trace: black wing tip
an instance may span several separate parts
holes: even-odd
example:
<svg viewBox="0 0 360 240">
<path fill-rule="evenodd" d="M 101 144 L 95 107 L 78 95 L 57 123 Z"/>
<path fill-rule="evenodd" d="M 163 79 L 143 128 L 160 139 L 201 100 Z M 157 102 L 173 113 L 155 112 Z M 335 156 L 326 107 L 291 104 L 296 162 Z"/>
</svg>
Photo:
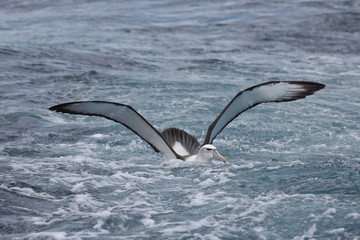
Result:
<svg viewBox="0 0 360 240">
<path fill-rule="evenodd" d="M 320 90 L 326 87 L 325 86 L 325 85 L 320 83 L 312 82 L 299 82 L 299 84 L 303 86 L 305 90 L 305 91 L 298 94 L 297 97 L 300 98 L 305 98 L 307 96 L 311 95 Z"/>
<path fill-rule="evenodd" d="M 120 103 L 108 101 L 104 101 L 94 100 L 92 101 L 77 101 L 64 103 L 56 105 L 53 106 L 48 108 L 49 110 L 54 111 L 63 111 L 65 107 L 73 104 L 90 103 L 105 103 L 117 105 L 124 106 L 133 110 L 135 110 L 132 106 Z"/>
<path fill-rule="evenodd" d="M 72 104 L 80 103 L 84 103 L 82 102 L 67 102 L 69 103 L 64 103 L 56 105 L 53 106 L 48 108 L 49 110 L 57 112 L 68 113 L 73 113 L 73 111 L 70 111 L 66 109 L 66 106 L 68 106 Z"/>
<path fill-rule="evenodd" d="M 66 103 L 62 104 L 55 105 L 53 106 L 48 108 L 48 110 L 58 112 L 63 112 L 63 107 L 68 104 Z"/>
<path fill-rule="evenodd" d="M 241 93 L 245 91 L 252 90 L 259 87 L 267 85 L 283 83 L 299 85 L 302 85 L 305 89 L 305 90 L 313 93 L 322 89 L 326 87 L 326 85 L 320 83 L 308 81 L 270 81 L 268 82 L 262 83 L 251 87 L 238 93 L 238 95 Z"/>
<path fill-rule="evenodd" d="M 301 81 L 291 81 L 287 83 L 292 84 L 302 85 L 307 90 L 315 92 L 322 89 L 326 87 L 326 85 L 324 84 L 319 83 L 315 82 Z"/>
<path fill-rule="evenodd" d="M 326 85 L 320 83 L 304 81 L 290 81 L 286 83 L 290 84 L 301 85 L 304 89 L 304 91 L 302 91 L 296 92 L 294 96 L 290 98 L 285 99 L 281 99 L 274 102 L 285 102 L 294 101 L 299 99 L 303 99 L 326 87 Z"/>
<path fill-rule="evenodd" d="M 75 104 L 79 104 L 91 102 L 95 103 L 96 102 L 102 102 L 100 101 L 79 101 L 75 102 L 72 102 L 64 103 L 52 106 L 53 107 L 47 108 L 52 111 L 64 113 L 81 115 L 92 116 L 98 116 L 105 117 L 107 116 L 103 116 L 100 114 L 94 114 L 84 113 L 84 112 L 72 109 L 71 109 L 71 105 Z M 70 108 L 68 108 L 69 106 Z"/>
</svg>

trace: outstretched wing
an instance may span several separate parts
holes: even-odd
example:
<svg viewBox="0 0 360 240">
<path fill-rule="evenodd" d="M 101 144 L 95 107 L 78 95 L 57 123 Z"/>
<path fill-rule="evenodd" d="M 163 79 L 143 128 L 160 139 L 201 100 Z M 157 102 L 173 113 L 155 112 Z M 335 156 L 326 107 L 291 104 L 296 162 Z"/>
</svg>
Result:
<svg viewBox="0 0 360 240">
<path fill-rule="evenodd" d="M 243 112 L 261 103 L 270 102 L 281 102 L 292 101 L 303 98 L 325 87 L 325 85 L 313 82 L 293 81 L 279 82 L 281 81 L 273 81 L 254 86 L 238 93 L 222 111 L 209 127 L 203 144 L 211 144 L 218 134 L 234 119 Z"/>
<path fill-rule="evenodd" d="M 49 108 L 49 110 L 66 113 L 84 115 L 94 116 L 98 116 L 106 118 L 122 124 L 131 130 L 139 136 L 144 140 L 157 152 L 161 152 L 167 160 L 177 158 L 182 159 L 168 144 L 164 139 L 159 131 L 157 130 L 144 118 L 130 106 L 118 103 L 113 102 L 97 101 L 85 101 L 83 102 L 74 102 L 66 103 L 54 106 Z"/>
</svg>

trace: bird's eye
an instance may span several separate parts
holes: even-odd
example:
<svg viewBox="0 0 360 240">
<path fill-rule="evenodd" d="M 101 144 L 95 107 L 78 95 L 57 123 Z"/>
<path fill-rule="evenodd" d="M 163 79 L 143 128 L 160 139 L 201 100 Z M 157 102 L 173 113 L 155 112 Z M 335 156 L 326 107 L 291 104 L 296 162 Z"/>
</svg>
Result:
<svg viewBox="0 0 360 240">
<path fill-rule="evenodd" d="M 209 148 L 206 148 L 207 151 L 211 151 L 213 149 Z"/>
</svg>

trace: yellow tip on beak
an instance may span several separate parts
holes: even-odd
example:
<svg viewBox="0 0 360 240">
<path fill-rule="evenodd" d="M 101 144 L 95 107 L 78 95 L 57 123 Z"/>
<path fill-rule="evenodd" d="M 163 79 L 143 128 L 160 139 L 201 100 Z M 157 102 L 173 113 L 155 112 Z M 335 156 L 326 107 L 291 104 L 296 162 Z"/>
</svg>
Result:
<svg viewBox="0 0 360 240">
<path fill-rule="evenodd" d="M 214 157 L 220 160 L 221 160 L 225 163 L 227 163 L 227 159 L 219 154 L 217 150 L 214 150 L 213 154 L 213 158 Z"/>
</svg>

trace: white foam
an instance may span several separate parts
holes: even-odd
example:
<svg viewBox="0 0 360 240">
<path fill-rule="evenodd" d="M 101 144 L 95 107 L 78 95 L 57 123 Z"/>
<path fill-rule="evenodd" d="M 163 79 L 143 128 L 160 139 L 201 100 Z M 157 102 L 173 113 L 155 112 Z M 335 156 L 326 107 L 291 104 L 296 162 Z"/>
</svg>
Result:
<svg viewBox="0 0 360 240">
<path fill-rule="evenodd" d="M 142 219 L 141 221 L 144 225 L 146 227 L 150 228 L 155 226 L 155 221 L 149 218 L 145 219 Z"/>
<path fill-rule="evenodd" d="M 73 200 L 70 204 L 70 205 L 73 210 L 80 211 L 84 211 L 87 209 L 93 210 L 98 208 L 104 206 L 105 203 L 97 201 L 89 194 L 79 194 L 74 196 Z"/>
<path fill-rule="evenodd" d="M 278 166 L 269 167 L 265 168 L 269 170 L 274 170 L 281 169 L 281 167 L 279 164 Z"/>
<path fill-rule="evenodd" d="M 243 209 L 243 204 L 238 207 L 242 209 L 242 211 L 239 215 L 239 217 L 247 219 L 251 219 L 252 222 L 257 222 L 259 223 L 265 221 L 269 213 L 269 209 L 271 209 L 275 206 L 279 205 L 281 203 L 285 202 L 294 201 L 294 199 L 301 198 L 301 199 L 305 198 L 311 200 L 315 199 L 314 195 L 308 194 L 293 194 L 291 195 L 279 192 L 271 192 L 264 195 L 260 195 L 253 199 L 248 200 L 251 204 L 245 203 L 246 209 Z"/>
<path fill-rule="evenodd" d="M 49 239 L 62 240 L 67 238 L 67 233 L 65 232 L 40 232 L 38 233 L 31 233 L 25 236 L 26 237 L 21 237 L 18 238 L 16 237 L 12 239 L 28 239 L 32 240 L 39 239 Z M 79 238 L 70 238 L 73 239 L 81 239 Z"/>
<path fill-rule="evenodd" d="M 214 219 L 211 217 L 206 217 L 197 221 L 187 220 L 182 222 L 178 222 L 177 221 L 176 226 L 167 228 L 163 230 L 161 230 L 159 231 L 165 234 L 165 235 L 170 236 L 174 235 L 175 233 L 182 232 L 190 232 L 194 230 L 198 229 L 202 227 L 213 227 L 214 225 Z"/>
<path fill-rule="evenodd" d="M 214 181 L 210 178 L 207 179 L 203 181 L 198 180 L 200 179 L 196 179 L 200 186 L 205 187 L 209 187 L 214 185 L 218 183 Z"/>
<path fill-rule="evenodd" d="M 154 183 L 154 179 L 148 177 L 148 173 L 144 172 L 135 172 L 131 173 L 127 172 L 120 172 L 120 171 L 110 177 L 112 181 L 117 181 L 126 182 L 126 184 L 130 184 L 129 187 L 134 185 L 131 184 L 135 184 L 138 182 L 142 182 L 140 183 L 147 184 Z"/>
<path fill-rule="evenodd" d="M 3 184 L 1 186 L 0 184 L 0 188 L 7 190 L 16 192 L 21 195 L 24 196 L 26 196 L 38 198 L 50 199 L 54 199 L 54 197 L 53 196 L 48 194 L 44 192 L 35 192 L 33 189 L 25 187 L 24 188 L 18 187 L 10 187 L 10 188 Z"/>
<path fill-rule="evenodd" d="M 101 138 L 103 138 L 107 136 L 107 135 L 96 133 L 98 134 L 94 134 L 89 137 L 100 139 Z"/>
<path fill-rule="evenodd" d="M 43 115 L 42 118 L 50 122 L 54 123 L 54 125 L 59 125 L 70 124 L 68 123 L 70 122 L 65 120 L 67 119 L 62 116 L 58 114 L 54 113 L 51 113 L 50 111 L 49 115 Z"/>
<path fill-rule="evenodd" d="M 259 162 L 250 162 L 246 163 L 242 163 L 242 164 L 235 167 L 233 168 L 244 169 L 252 169 L 258 164 L 262 164 Z"/>
<path fill-rule="evenodd" d="M 350 213 L 346 215 L 346 218 L 351 218 L 355 219 L 355 220 L 360 218 L 360 214 L 358 213 Z"/>
<path fill-rule="evenodd" d="M 343 228 L 336 228 L 338 229 L 334 229 L 326 231 L 327 232 L 331 234 L 339 234 L 345 232 L 345 229 Z"/>
<path fill-rule="evenodd" d="M 75 184 L 74 184 L 71 189 L 71 191 L 79 193 L 85 191 L 86 189 L 85 184 L 84 186 L 85 182 L 80 182 Z"/>
<path fill-rule="evenodd" d="M 331 214 L 335 214 L 336 213 L 336 209 L 334 208 L 330 208 L 326 210 L 322 215 L 324 217 L 329 218 L 333 218 L 333 216 L 331 216 Z"/>
<path fill-rule="evenodd" d="M 111 210 L 105 210 L 98 212 L 94 213 L 94 217 L 95 216 L 99 218 L 97 222 L 98 223 L 94 225 L 93 228 L 97 230 L 102 231 L 104 234 L 104 232 L 108 232 L 108 231 L 103 229 L 103 225 L 105 224 L 105 219 L 111 216 L 112 215 Z"/>
<path fill-rule="evenodd" d="M 317 228 L 316 229 L 316 224 L 314 223 L 303 235 L 294 237 L 293 240 L 297 240 L 312 239 L 315 232 L 316 232 Z"/>
<path fill-rule="evenodd" d="M 191 194 L 190 205 L 195 206 L 199 206 L 204 205 L 211 199 L 212 199 L 211 197 L 207 196 L 202 192 L 199 192 L 194 195 L 192 195 Z"/>
</svg>

